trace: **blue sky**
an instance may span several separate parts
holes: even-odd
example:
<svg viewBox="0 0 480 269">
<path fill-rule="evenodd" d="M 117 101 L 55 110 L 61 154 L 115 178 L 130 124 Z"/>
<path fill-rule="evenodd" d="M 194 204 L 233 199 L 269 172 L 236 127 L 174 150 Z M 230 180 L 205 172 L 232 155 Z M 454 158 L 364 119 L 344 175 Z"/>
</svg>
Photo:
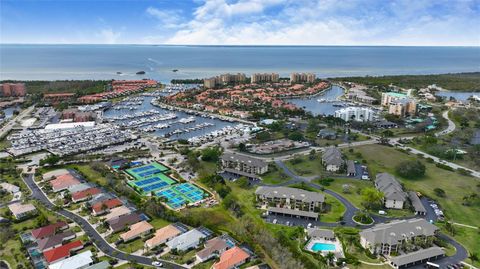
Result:
<svg viewBox="0 0 480 269">
<path fill-rule="evenodd" d="M 99 44 L 172 44 L 235 45 L 397 45 L 480 46 L 480 0 L 308 0 L 102 0 L 0 0 L 0 43 Z"/>
</svg>

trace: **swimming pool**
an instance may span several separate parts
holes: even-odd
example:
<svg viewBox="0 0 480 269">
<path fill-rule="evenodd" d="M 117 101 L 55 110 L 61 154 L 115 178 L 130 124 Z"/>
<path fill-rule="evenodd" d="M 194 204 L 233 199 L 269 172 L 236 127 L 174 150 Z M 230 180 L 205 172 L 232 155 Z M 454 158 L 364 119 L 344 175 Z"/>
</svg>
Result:
<svg viewBox="0 0 480 269">
<path fill-rule="evenodd" d="M 315 252 L 322 251 L 335 251 L 336 248 L 334 244 L 326 243 L 322 243 L 316 242 L 311 246 L 311 250 Z"/>
</svg>

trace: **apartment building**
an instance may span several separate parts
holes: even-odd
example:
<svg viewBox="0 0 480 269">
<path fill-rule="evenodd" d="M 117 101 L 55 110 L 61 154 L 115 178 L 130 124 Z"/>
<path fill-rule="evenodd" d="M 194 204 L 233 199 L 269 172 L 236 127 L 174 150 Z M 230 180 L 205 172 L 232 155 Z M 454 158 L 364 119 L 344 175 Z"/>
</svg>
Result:
<svg viewBox="0 0 480 269">
<path fill-rule="evenodd" d="M 321 194 L 316 192 L 306 191 L 301 189 L 286 187 L 274 187 L 262 186 L 257 188 L 256 193 L 255 191 L 257 201 L 261 202 L 265 205 L 280 208 L 284 208 L 291 209 L 299 211 L 316 212 L 321 211 L 324 205 L 325 201 L 325 196 Z"/>
<path fill-rule="evenodd" d="M 207 88 L 214 88 L 219 85 L 222 85 L 234 83 L 242 83 L 246 82 L 246 75 L 243 73 L 232 74 L 226 73 L 227 74 L 222 74 L 218 76 L 213 77 L 204 79 L 204 87 Z"/>
<path fill-rule="evenodd" d="M 432 242 L 439 229 L 434 225 L 424 219 L 418 218 L 405 220 L 400 220 L 389 223 L 378 224 L 368 229 L 366 229 L 360 232 L 360 243 L 364 248 L 369 249 L 373 254 L 390 255 L 393 253 L 398 253 L 403 243 L 408 242 L 413 244 L 417 244 L 421 242 Z"/>
<path fill-rule="evenodd" d="M 298 83 L 311 83 L 315 82 L 316 78 L 316 75 L 312 73 L 291 73 L 290 78 L 290 82 L 291 84 Z"/>
<path fill-rule="evenodd" d="M 263 160 L 252 157 L 250 157 L 233 153 L 224 153 L 221 157 L 221 163 L 222 167 L 225 172 L 240 176 L 245 176 L 252 179 L 258 179 L 259 175 L 261 175 L 268 172 L 268 164 Z"/>
<path fill-rule="evenodd" d="M 343 155 L 339 149 L 335 147 L 328 147 L 322 155 L 322 163 L 327 171 L 336 172 L 340 171 L 340 169 L 344 166 L 345 162 L 344 158 L 343 160 Z"/>
<path fill-rule="evenodd" d="M 407 195 L 404 191 L 403 188 L 393 175 L 386 173 L 377 174 L 375 182 L 375 187 L 384 194 L 384 199 L 383 197 L 384 205 L 387 208 L 402 209 L 407 199 Z"/>
<path fill-rule="evenodd" d="M 372 109 L 365 107 L 346 107 L 348 108 L 344 108 L 337 110 L 336 110 L 334 115 L 335 117 L 343 119 L 345 121 L 353 121 L 364 122 L 373 121 L 375 117 L 375 113 Z"/>
<path fill-rule="evenodd" d="M 0 84 L 0 92 L 1 96 L 6 97 L 21 97 L 26 95 L 26 91 L 25 84 L 23 83 L 2 83 L 4 84 Z"/>
<path fill-rule="evenodd" d="M 271 83 L 278 82 L 279 80 L 279 74 L 277 73 L 253 73 L 251 77 L 251 83 Z"/>
<path fill-rule="evenodd" d="M 409 98 L 406 94 L 395 92 L 388 92 L 386 93 L 382 93 L 381 105 L 388 108 L 388 113 L 391 114 L 403 117 L 416 114 L 417 106 L 415 99 Z"/>
</svg>

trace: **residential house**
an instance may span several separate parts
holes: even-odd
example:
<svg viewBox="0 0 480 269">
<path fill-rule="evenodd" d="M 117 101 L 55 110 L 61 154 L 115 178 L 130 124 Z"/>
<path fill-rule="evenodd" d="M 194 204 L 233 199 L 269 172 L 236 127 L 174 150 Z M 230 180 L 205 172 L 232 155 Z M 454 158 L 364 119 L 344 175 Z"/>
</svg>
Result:
<svg viewBox="0 0 480 269">
<path fill-rule="evenodd" d="M 196 253 L 196 257 L 198 261 L 203 262 L 204 262 L 210 259 L 219 257 L 221 255 L 228 249 L 228 245 L 226 240 L 220 237 L 215 237 L 215 238 L 208 240 L 204 245 L 204 249 Z"/>
<path fill-rule="evenodd" d="M 75 233 L 71 231 L 64 231 L 64 232 L 47 237 L 37 240 L 37 245 L 39 250 L 43 252 L 52 249 L 62 246 L 64 242 L 68 241 L 76 237 Z"/>
<path fill-rule="evenodd" d="M 18 220 L 22 219 L 33 214 L 36 214 L 37 211 L 34 205 L 30 204 L 23 204 L 20 202 L 19 202 L 12 204 L 8 205 L 8 207 L 13 216 Z"/>
<path fill-rule="evenodd" d="M 393 221 L 389 223 L 378 224 L 368 229 L 366 229 L 360 232 L 360 243 L 364 248 L 369 249 L 372 253 L 377 254 L 390 255 L 393 253 L 397 253 L 404 242 L 411 242 L 413 243 L 422 241 L 425 242 L 433 240 L 439 228 L 424 219 L 418 218 L 414 219 Z"/>
<path fill-rule="evenodd" d="M 55 248 L 45 251 L 43 251 L 43 254 L 45 258 L 48 263 L 54 263 L 69 257 L 73 251 L 77 251 L 83 248 L 83 244 L 82 241 L 78 240 L 76 241 L 70 242 L 66 244 L 59 247 Z"/>
<path fill-rule="evenodd" d="M 48 269 L 76 269 L 85 268 L 93 264 L 92 254 L 93 253 L 89 250 L 78 254 L 54 263 L 49 265 Z"/>
<path fill-rule="evenodd" d="M 120 217 L 131 213 L 132 211 L 127 207 L 123 205 L 122 206 L 111 209 L 109 213 L 104 217 L 105 219 L 105 221 L 109 222 Z"/>
<path fill-rule="evenodd" d="M 151 224 L 145 221 L 141 221 L 130 226 L 129 230 L 127 232 L 120 234 L 120 238 L 124 241 L 122 242 L 127 242 L 142 236 L 151 232 L 154 228 Z"/>
<path fill-rule="evenodd" d="M 322 139 L 334 140 L 337 139 L 337 135 L 336 131 L 331 129 L 325 128 L 323 129 L 322 129 L 318 132 L 317 137 L 321 138 Z"/>
<path fill-rule="evenodd" d="M 247 262 L 251 255 L 241 248 L 237 246 L 234 247 L 226 251 L 220 256 L 220 260 L 217 262 L 213 264 L 212 268 L 215 269 L 228 269 L 237 268 L 243 264 Z"/>
<path fill-rule="evenodd" d="M 175 249 L 179 251 L 184 251 L 193 248 L 197 248 L 202 240 L 207 236 L 199 230 L 197 229 L 193 229 L 176 237 L 165 243 L 171 249 Z"/>
<path fill-rule="evenodd" d="M 32 230 L 31 233 L 32 237 L 38 240 L 44 238 L 49 237 L 55 234 L 60 231 L 67 229 L 69 227 L 67 223 L 63 221 L 58 221 L 58 222 Z"/>
<path fill-rule="evenodd" d="M 414 209 L 416 215 L 426 215 L 426 210 L 422 202 L 415 192 L 413 191 L 409 191 L 408 194 L 409 199 Z"/>
<path fill-rule="evenodd" d="M 122 205 L 123 204 L 120 199 L 116 198 L 112 198 L 114 199 L 110 199 L 102 201 L 95 203 L 92 207 L 92 211 L 93 215 L 97 216 L 103 214 L 107 212 L 111 209 Z"/>
<path fill-rule="evenodd" d="M 402 209 L 406 200 L 407 200 L 407 196 L 399 182 L 395 178 L 395 177 L 390 174 L 386 173 L 377 174 L 375 182 L 375 187 L 384 194 L 384 199 L 383 197 L 384 205 L 387 208 Z"/>
<path fill-rule="evenodd" d="M 58 176 L 49 182 L 54 192 L 59 192 L 67 189 L 72 186 L 80 184 L 81 182 L 72 175 L 69 173 Z"/>
<path fill-rule="evenodd" d="M 98 188 L 94 187 L 94 188 L 85 189 L 85 190 L 73 193 L 72 196 L 72 201 L 76 203 L 79 202 L 91 199 L 94 195 L 100 194 L 102 191 Z"/>
<path fill-rule="evenodd" d="M 183 232 L 174 225 L 170 224 L 156 231 L 154 237 L 153 237 L 145 242 L 145 246 L 150 249 L 152 249 L 174 238 L 182 233 Z"/>
<path fill-rule="evenodd" d="M 1 189 L 2 189 L 13 194 L 14 194 L 20 191 L 20 188 L 18 186 L 11 184 L 7 182 L 2 182 L 0 185 Z"/>
<path fill-rule="evenodd" d="M 340 170 L 343 166 L 345 162 L 343 158 L 343 156 L 341 152 L 338 148 L 334 147 L 328 147 L 322 155 L 322 162 L 324 166 L 327 171 L 336 172 L 340 171 Z"/>
<path fill-rule="evenodd" d="M 142 220 L 140 214 L 136 213 L 131 213 L 129 214 L 125 214 L 116 218 L 107 221 L 110 227 L 110 229 L 113 233 L 118 232 L 123 230 L 127 227 Z"/>
<path fill-rule="evenodd" d="M 224 153 L 221 157 L 221 162 L 223 170 L 226 172 L 241 176 L 245 176 L 249 178 L 256 179 L 258 178 L 258 176 L 268 172 L 268 164 L 264 161 L 260 159 L 243 155 L 232 153 Z"/>
</svg>

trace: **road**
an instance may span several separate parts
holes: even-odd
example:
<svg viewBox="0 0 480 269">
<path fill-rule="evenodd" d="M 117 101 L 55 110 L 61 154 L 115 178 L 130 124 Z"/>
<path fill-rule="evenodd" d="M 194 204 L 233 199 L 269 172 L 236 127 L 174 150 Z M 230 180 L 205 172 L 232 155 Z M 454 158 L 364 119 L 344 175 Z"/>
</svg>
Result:
<svg viewBox="0 0 480 269">
<path fill-rule="evenodd" d="M 0 130 L 0 138 L 2 138 L 10 132 L 10 130 L 14 127 L 17 122 L 18 121 L 22 119 L 34 109 L 34 106 L 31 106 L 19 113 L 16 117 L 12 117 Z"/>
<path fill-rule="evenodd" d="M 448 124 L 448 127 L 445 129 L 441 131 L 436 133 L 435 136 L 440 136 L 448 134 L 452 132 L 456 129 L 456 127 L 455 123 L 451 120 L 450 120 L 448 116 L 449 110 L 448 110 L 443 113 L 442 112 L 442 117 L 447 120 Z"/>
<path fill-rule="evenodd" d="M 51 203 L 49 199 L 45 195 L 34 181 L 33 174 L 28 174 L 22 178 L 32 192 L 32 197 L 40 202 L 49 209 L 75 222 L 84 230 L 86 234 L 98 248 L 108 256 L 121 260 L 125 260 L 148 266 L 151 266 L 153 260 L 147 257 L 129 254 L 121 251 L 111 246 L 85 219 L 69 211 L 63 209 L 55 210 L 55 205 Z M 163 263 L 165 268 L 182 269 L 185 267 L 163 260 L 158 260 Z"/>
<path fill-rule="evenodd" d="M 429 203 L 428 199 L 424 197 L 420 199 L 427 211 L 426 216 L 413 216 L 397 218 L 393 218 L 375 215 L 370 216 L 374 219 L 374 224 L 368 225 L 361 225 L 359 228 L 358 223 L 353 221 L 353 217 L 359 209 L 352 204 L 340 194 L 327 189 L 322 186 L 312 182 L 315 177 L 305 177 L 299 176 L 294 173 L 282 162 L 277 160 L 276 163 L 288 176 L 292 177 L 292 180 L 275 185 L 270 185 L 259 183 L 259 185 L 270 186 L 285 186 L 297 183 L 305 182 L 309 186 L 316 189 L 321 190 L 333 196 L 343 204 L 346 209 L 343 215 L 343 225 L 364 229 L 369 228 L 376 224 L 388 222 L 395 220 L 416 218 L 420 217 L 424 218 L 428 221 L 436 221 L 437 217 Z M 443 267 L 453 263 L 458 263 L 464 260 L 468 257 L 468 253 L 464 247 L 453 239 L 444 234 L 439 234 L 439 237 L 454 246 L 457 252 L 454 255 L 436 260 L 435 262 Z M 337 227 L 340 223 L 313 221 L 272 215 L 266 217 L 268 222 L 272 222 L 275 218 L 278 224 L 286 224 L 305 227 L 310 223 L 315 226 L 332 227 Z M 418 266 L 410 267 L 408 268 L 423 268 L 423 264 Z"/>
</svg>

